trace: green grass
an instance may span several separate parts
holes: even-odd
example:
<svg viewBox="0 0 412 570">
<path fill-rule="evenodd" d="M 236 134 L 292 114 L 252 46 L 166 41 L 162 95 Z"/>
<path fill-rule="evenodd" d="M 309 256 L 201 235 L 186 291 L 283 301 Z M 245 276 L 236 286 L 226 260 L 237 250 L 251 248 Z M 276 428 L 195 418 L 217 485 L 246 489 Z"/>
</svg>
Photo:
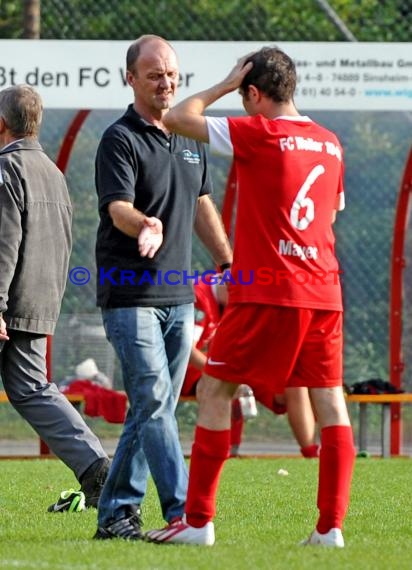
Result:
<svg viewBox="0 0 412 570">
<path fill-rule="evenodd" d="M 346 549 L 340 550 L 297 546 L 297 542 L 309 534 L 316 520 L 316 496 L 317 462 L 296 458 L 275 459 L 243 459 L 227 461 L 223 475 L 218 500 L 218 514 L 215 520 L 217 541 L 213 548 L 186 546 L 160 546 L 144 543 L 129 543 L 117 540 L 99 542 L 91 540 L 96 527 L 96 511 L 50 514 L 46 512 L 47 506 L 56 499 L 60 491 L 77 484 L 71 472 L 58 460 L 4 460 L 0 462 L 0 568 L 48 570 L 262 570 L 348 569 L 361 570 L 411 569 L 411 546 L 412 536 L 411 495 L 412 465 L 410 459 L 359 459 L 356 464 L 350 509 L 345 526 Z M 154 487 L 150 485 L 143 512 L 146 529 L 163 524 Z M 289 470 L 289 476 L 276 475 L 279 468 Z"/>
</svg>

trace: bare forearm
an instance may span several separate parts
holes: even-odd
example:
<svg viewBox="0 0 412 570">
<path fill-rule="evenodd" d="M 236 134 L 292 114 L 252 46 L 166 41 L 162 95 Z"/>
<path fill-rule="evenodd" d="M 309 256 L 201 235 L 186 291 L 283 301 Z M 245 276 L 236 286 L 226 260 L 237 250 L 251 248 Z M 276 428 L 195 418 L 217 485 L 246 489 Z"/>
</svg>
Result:
<svg viewBox="0 0 412 570">
<path fill-rule="evenodd" d="M 114 226 L 123 233 L 132 238 L 137 238 L 142 230 L 146 216 L 134 207 L 131 203 L 117 201 L 109 204 L 108 210 L 113 222 Z"/>
<path fill-rule="evenodd" d="M 194 227 L 198 236 L 210 252 L 215 262 L 219 265 L 232 262 L 232 250 L 226 233 L 220 216 L 213 202 L 207 195 L 199 199 L 198 209 L 196 215 Z"/>
<path fill-rule="evenodd" d="M 192 124 L 192 118 L 203 114 L 206 108 L 212 104 L 217 100 L 232 90 L 227 88 L 223 82 L 221 82 L 208 89 L 189 97 L 175 106 L 165 115 L 164 120 L 165 125 L 171 130 L 180 134 L 185 134 L 186 130 L 186 125 Z M 204 142 L 208 142 L 206 139 Z"/>
<path fill-rule="evenodd" d="M 209 227 L 202 226 L 202 228 L 200 223 L 195 229 L 197 234 L 210 253 L 215 263 L 220 266 L 228 263 L 232 264 L 232 251 L 229 242 L 223 229 L 223 227 L 219 228 L 216 225 L 211 232 Z"/>
</svg>

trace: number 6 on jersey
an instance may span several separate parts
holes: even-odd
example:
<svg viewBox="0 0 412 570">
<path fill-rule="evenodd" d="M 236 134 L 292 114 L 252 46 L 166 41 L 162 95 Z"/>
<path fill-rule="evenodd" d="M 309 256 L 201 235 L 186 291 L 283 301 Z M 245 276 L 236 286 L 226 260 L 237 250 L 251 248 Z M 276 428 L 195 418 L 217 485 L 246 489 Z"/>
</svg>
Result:
<svg viewBox="0 0 412 570">
<path fill-rule="evenodd" d="M 315 213 L 314 203 L 312 199 L 306 196 L 317 178 L 325 172 L 325 168 L 321 165 L 317 165 L 312 169 L 299 191 L 292 205 L 290 216 L 291 223 L 296 228 L 301 231 L 305 230 L 314 219 Z M 302 208 L 306 208 L 306 215 L 299 219 L 299 213 Z"/>
</svg>

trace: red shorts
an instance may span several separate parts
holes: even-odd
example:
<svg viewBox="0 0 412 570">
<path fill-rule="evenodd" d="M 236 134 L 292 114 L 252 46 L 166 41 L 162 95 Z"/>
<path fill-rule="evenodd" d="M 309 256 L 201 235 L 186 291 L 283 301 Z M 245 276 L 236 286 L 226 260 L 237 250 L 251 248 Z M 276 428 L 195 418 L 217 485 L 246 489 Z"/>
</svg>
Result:
<svg viewBox="0 0 412 570">
<path fill-rule="evenodd" d="M 269 407 L 274 394 L 282 394 L 286 387 L 333 387 L 342 385 L 342 354 L 343 350 L 342 315 L 339 311 L 283 307 L 250 303 L 228 305 L 209 348 L 205 373 L 215 378 L 230 382 L 247 384 L 260 395 L 260 401 Z"/>
</svg>

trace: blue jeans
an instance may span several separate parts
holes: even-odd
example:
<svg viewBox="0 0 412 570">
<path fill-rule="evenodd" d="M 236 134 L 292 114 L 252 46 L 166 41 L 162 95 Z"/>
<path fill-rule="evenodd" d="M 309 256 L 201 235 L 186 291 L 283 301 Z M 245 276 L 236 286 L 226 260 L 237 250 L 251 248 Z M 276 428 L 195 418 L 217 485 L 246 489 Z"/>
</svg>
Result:
<svg viewBox="0 0 412 570">
<path fill-rule="evenodd" d="M 156 486 L 164 519 L 168 521 L 177 516 L 182 516 L 186 498 L 188 477 L 186 465 L 180 443 L 175 411 L 186 370 L 193 340 L 193 303 L 175 306 L 119 308 L 102 310 L 103 321 L 107 337 L 112 344 L 121 363 L 124 385 L 129 401 L 129 408 L 107 480 L 100 498 L 98 510 L 98 522 L 100 526 L 128 515 L 128 505 L 140 505 L 145 495 L 149 470 Z"/>
</svg>

